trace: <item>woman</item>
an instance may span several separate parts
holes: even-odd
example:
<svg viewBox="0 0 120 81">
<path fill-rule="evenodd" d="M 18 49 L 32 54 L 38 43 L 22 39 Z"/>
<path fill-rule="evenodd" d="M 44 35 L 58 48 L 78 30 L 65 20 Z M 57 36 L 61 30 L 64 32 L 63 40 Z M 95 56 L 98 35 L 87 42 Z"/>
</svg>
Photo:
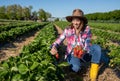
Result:
<svg viewBox="0 0 120 81">
<path fill-rule="evenodd" d="M 90 77 L 91 81 L 95 81 L 97 76 L 98 70 L 99 65 L 101 57 L 101 48 L 100 46 L 95 44 L 93 45 L 91 45 L 91 35 L 92 37 L 91 33 L 90 28 L 87 24 L 88 23 L 86 17 L 84 17 L 84 15 L 83 11 L 79 9 L 75 9 L 74 11 L 73 9 L 73 12 L 72 16 L 67 16 L 66 19 L 68 22 L 71 22 L 71 25 L 64 30 L 64 31 L 59 37 L 52 45 L 52 47 L 50 51 L 52 55 L 55 55 L 57 53 L 57 49 L 56 49 L 65 38 L 66 38 L 67 42 L 67 48 L 65 58 L 67 58 L 68 63 L 71 65 L 71 69 L 75 72 L 78 72 L 81 68 L 81 60 L 84 61 L 85 61 L 84 57 L 89 53 L 89 55 L 87 56 L 91 57 L 90 62 L 91 60 L 91 64 Z"/>
</svg>

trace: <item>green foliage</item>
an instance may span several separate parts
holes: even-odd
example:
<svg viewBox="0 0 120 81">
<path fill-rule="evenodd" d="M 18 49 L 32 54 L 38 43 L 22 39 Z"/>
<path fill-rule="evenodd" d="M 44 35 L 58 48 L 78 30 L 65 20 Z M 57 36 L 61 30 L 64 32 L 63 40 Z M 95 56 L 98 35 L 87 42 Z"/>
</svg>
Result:
<svg viewBox="0 0 120 81">
<path fill-rule="evenodd" d="M 120 33 L 120 24 L 118 23 L 104 23 L 94 22 L 90 22 L 88 23 L 92 28 L 101 29 L 107 31 L 108 31 L 108 30 L 112 32 L 116 32 Z"/>
<path fill-rule="evenodd" d="M 51 14 L 48 12 L 46 12 L 42 9 L 41 9 L 38 11 L 33 11 L 32 13 L 32 9 L 33 7 L 32 6 L 24 7 L 20 6 L 22 5 L 13 4 L 13 5 L 4 6 L 0 6 L 0 19 L 4 19 L 17 20 L 35 20 L 33 19 L 37 20 L 38 19 L 38 15 L 39 13 L 39 18 L 44 21 L 48 20 L 46 19 L 49 18 L 51 17 Z"/>
<path fill-rule="evenodd" d="M 6 11 L 5 6 L 1 6 L 0 9 L 0 19 L 5 19 L 6 17 Z"/>
<path fill-rule="evenodd" d="M 2 62 L 0 65 L 0 81 L 16 81 L 14 80 L 23 81 L 63 81 L 64 77 L 63 71 L 61 69 L 62 65 L 60 66 L 55 65 L 54 63 L 56 60 L 49 52 L 50 48 L 49 48 L 52 43 L 55 39 L 55 33 L 54 28 L 52 24 L 47 24 L 49 25 L 45 25 L 44 28 L 42 28 L 40 32 L 33 42 L 26 46 L 24 46 L 23 50 L 21 52 L 20 56 L 14 57 L 14 58 L 12 57 L 7 60 Z"/>
<path fill-rule="evenodd" d="M 55 21 L 59 21 L 59 18 L 56 18 L 54 21 L 57 22 Z"/>
<path fill-rule="evenodd" d="M 100 12 L 88 14 L 84 15 L 89 19 L 87 20 L 109 20 L 120 21 L 120 13 L 119 15 L 120 11 L 120 10 L 115 10 L 113 11 L 101 13 Z"/>
<path fill-rule="evenodd" d="M 51 17 L 51 14 L 47 12 L 42 9 L 41 8 L 38 12 L 39 16 L 39 20 L 40 19 L 43 21 L 47 21 L 47 19 Z"/>
<path fill-rule="evenodd" d="M 64 21 L 56 21 L 58 22 L 53 22 L 61 28 L 64 29 L 71 23 Z"/>
<path fill-rule="evenodd" d="M 1 32 L 0 35 L 0 42 L 3 43 L 12 39 L 15 39 L 16 37 L 31 31 L 34 30 L 36 30 L 40 28 L 44 25 L 46 24 L 33 23 L 32 25 L 28 26 L 24 25 L 26 26 L 22 25 L 24 27 L 15 27 L 18 25 L 14 26 L 13 25 L 13 29 L 12 26 L 10 27 L 4 27 L 0 30 L 2 31 L 3 30 L 7 30 L 7 28 L 11 29 L 10 30 Z"/>
</svg>

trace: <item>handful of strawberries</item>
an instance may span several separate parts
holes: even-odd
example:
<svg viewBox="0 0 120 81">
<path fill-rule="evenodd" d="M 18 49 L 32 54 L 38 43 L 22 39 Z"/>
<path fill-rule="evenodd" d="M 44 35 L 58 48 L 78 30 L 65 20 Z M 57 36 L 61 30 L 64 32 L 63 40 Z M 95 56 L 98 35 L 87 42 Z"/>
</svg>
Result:
<svg viewBox="0 0 120 81">
<path fill-rule="evenodd" d="M 83 49 L 82 48 L 82 47 L 77 45 L 73 50 L 74 52 L 74 56 L 78 58 L 81 58 L 84 53 Z"/>
</svg>

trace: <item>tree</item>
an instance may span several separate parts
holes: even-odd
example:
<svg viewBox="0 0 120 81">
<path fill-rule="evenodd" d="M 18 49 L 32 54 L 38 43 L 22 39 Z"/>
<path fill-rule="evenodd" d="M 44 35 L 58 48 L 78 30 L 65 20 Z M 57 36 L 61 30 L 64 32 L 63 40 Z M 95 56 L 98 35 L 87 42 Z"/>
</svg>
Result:
<svg viewBox="0 0 120 81">
<path fill-rule="evenodd" d="M 36 11 L 32 12 L 32 8 L 34 7 L 31 6 L 27 7 L 23 7 L 19 5 L 15 4 L 14 5 L 4 6 L 0 6 L 0 19 L 9 19 L 22 20 L 26 20 L 33 19 L 37 20 L 38 19 L 38 15 L 39 17 L 42 21 L 47 21 L 47 19 L 51 17 L 51 14 L 50 13 L 45 11 L 42 9 L 41 8 L 38 12 Z"/>
<path fill-rule="evenodd" d="M 39 9 L 38 14 L 39 14 L 39 18 L 43 21 L 47 21 L 47 19 L 51 17 L 51 14 L 50 13 L 43 10 L 44 9 Z"/>
<path fill-rule="evenodd" d="M 7 6 L 7 15 L 9 19 L 16 19 L 17 6 L 16 4 L 14 5 Z"/>
<path fill-rule="evenodd" d="M 24 7 L 23 9 L 23 13 L 22 13 L 25 20 L 26 20 L 30 19 L 31 13 L 29 8 L 28 7 Z"/>
<path fill-rule="evenodd" d="M 37 20 L 37 14 L 39 14 L 35 11 L 33 11 L 32 14 L 31 19 L 35 21 Z"/>
<path fill-rule="evenodd" d="M 57 18 L 53 21 L 59 21 L 59 18 Z"/>
<path fill-rule="evenodd" d="M 19 20 L 21 20 L 23 16 L 22 14 L 22 10 L 23 10 L 21 6 L 19 5 L 17 5 L 17 7 L 16 18 Z"/>
<path fill-rule="evenodd" d="M 39 13 L 39 17 L 42 21 L 46 21 L 47 16 L 46 18 L 46 12 L 42 9 L 41 9 L 37 12 Z"/>
<path fill-rule="evenodd" d="M 33 7 L 31 5 L 28 7 L 30 11 L 30 16 L 32 13 L 32 11 Z"/>
<path fill-rule="evenodd" d="M 0 19 L 6 19 L 7 18 L 6 15 L 6 10 L 5 6 L 1 6 L 0 9 Z"/>
<path fill-rule="evenodd" d="M 52 15 L 48 12 L 46 12 L 47 19 L 48 17 L 49 19 Z"/>
<path fill-rule="evenodd" d="M 120 10 L 115 10 L 113 11 L 101 13 L 95 13 L 84 15 L 90 20 L 111 20 L 120 21 Z"/>
</svg>

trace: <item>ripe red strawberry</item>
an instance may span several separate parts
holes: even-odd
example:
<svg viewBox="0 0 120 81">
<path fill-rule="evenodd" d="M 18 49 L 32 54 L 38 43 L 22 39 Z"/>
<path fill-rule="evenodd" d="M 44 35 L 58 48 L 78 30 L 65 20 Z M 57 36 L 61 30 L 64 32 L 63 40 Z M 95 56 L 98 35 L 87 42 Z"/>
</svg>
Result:
<svg viewBox="0 0 120 81">
<path fill-rule="evenodd" d="M 59 54 L 57 54 L 59 53 L 55 54 L 56 59 L 59 59 Z"/>
<path fill-rule="evenodd" d="M 83 50 L 79 50 L 78 58 L 81 58 L 84 53 L 83 54 Z"/>
</svg>

